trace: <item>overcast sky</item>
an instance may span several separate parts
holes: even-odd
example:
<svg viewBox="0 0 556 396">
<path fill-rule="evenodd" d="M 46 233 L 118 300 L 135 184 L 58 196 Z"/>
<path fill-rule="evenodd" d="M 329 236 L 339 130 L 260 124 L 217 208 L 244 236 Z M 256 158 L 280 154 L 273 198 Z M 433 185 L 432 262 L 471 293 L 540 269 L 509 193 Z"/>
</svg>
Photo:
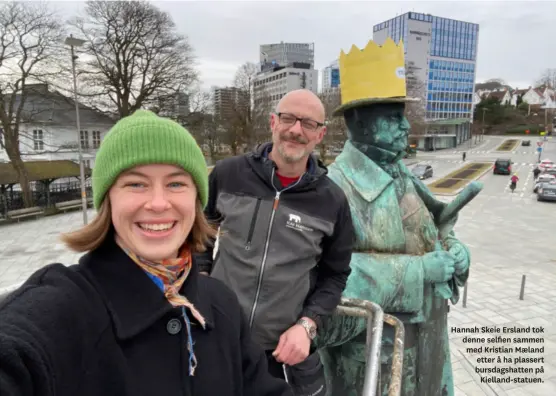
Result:
<svg viewBox="0 0 556 396">
<path fill-rule="evenodd" d="M 315 1 L 303 2 L 281 1 L 198 1 L 172 1 L 154 2 L 162 9 L 171 13 L 180 32 L 187 35 L 198 59 L 198 65 L 204 87 L 231 84 L 236 69 L 246 61 L 259 62 L 259 44 L 286 42 L 315 42 L 315 66 L 320 70 L 338 57 L 341 49 L 348 50 L 352 43 L 363 47 L 372 36 L 373 25 L 409 11 L 428 13 L 437 16 L 478 23 L 480 27 L 479 36 L 477 83 L 492 78 L 501 78 L 514 87 L 525 88 L 533 84 L 545 68 L 556 68 L 556 1 L 443 1 L 419 1 L 398 2 L 392 1 L 365 1 L 349 2 Z M 83 4 L 64 2 L 61 10 L 65 17 L 83 9 Z"/>
</svg>

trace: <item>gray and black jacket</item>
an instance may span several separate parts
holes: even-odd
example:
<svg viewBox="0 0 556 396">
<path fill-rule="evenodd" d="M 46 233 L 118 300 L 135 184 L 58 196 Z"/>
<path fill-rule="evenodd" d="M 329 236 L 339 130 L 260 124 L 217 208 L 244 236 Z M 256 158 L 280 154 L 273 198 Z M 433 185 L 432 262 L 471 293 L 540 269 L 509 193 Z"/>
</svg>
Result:
<svg viewBox="0 0 556 396">
<path fill-rule="evenodd" d="M 277 345 L 280 335 L 303 316 L 311 318 L 320 326 L 322 317 L 332 314 L 339 302 L 350 272 L 349 266 L 354 240 L 352 221 L 348 202 L 342 190 L 326 176 L 328 170 L 311 155 L 306 173 L 295 183 L 284 189 L 275 173 L 275 163 L 267 157 L 273 145 L 267 143 L 258 147 L 255 152 L 222 160 L 217 163 L 210 176 L 209 185 L 209 200 L 206 212 L 208 219 L 218 224 L 220 229 L 214 261 L 212 247 L 196 259 L 201 271 L 205 271 L 228 285 L 237 295 L 251 327 L 254 339 L 266 349 L 272 349 Z"/>
</svg>

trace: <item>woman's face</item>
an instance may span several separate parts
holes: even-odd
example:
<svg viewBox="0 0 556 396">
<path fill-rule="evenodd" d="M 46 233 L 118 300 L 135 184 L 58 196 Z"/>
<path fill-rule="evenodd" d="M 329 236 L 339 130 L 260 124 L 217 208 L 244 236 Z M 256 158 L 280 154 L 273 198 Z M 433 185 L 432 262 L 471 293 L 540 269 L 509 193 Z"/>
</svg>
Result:
<svg viewBox="0 0 556 396">
<path fill-rule="evenodd" d="M 111 205 L 111 217 L 119 243 L 139 256 L 151 261 L 160 261 L 164 259 L 175 258 L 190 232 L 195 219 L 195 212 L 197 196 L 197 189 L 191 176 L 181 168 L 173 165 L 155 164 L 134 167 L 122 173 L 109 191 L 109 197 Z"/>
</svg>

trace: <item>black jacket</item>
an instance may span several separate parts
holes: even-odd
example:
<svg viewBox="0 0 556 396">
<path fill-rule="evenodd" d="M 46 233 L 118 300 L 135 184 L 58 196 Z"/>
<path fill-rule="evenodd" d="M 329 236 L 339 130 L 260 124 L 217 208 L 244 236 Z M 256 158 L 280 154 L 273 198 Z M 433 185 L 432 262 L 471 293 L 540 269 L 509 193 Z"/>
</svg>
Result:
<svg viewBox="0 0 556 396">
<path fill-rule="evenodd" d="M 197 269 L 191 272 L 181 291 L 205 317 L 207 324 L 206 331 L 192 319 L 192 334 L 198 365 L 194 377 L 188 377 L 188 355 L 186 347 L 186 326 L 180 316 L 180 309 L 171 307 L 154 282 L 112 241 L 81 258 L 79 264 L 71 267 L 55 263 L 34 273 L 25 284 L 0 303 L 0 395 L 5 396 L 157 396 L 161 395 L 236 396 L 279 396 L 292 394 L 285 382 L 268 376 L 265 355 L 250 339 L 248 328 L 234 293 L 217 280 L 198 275 Z"/>
<path fill-rule="evenodd" d="M 225 283 L 235 292 L 253 330 L 254 339 L 266 349 L 274 349 L 281 334 L 303 316 L 311 317 L 319 324 L 321 317 L 332 314 L 339 302 L 350 272 L 349 266 L 354 239 L 350 209 L 343 191 L 328 177 L 326 168 L 311 155 L 307 171 L 297 183 L 284 188 L 275 173 L 275 163 L 267 157 L 272 144 L 263 144 L 255 152 L 219 161 L 210 175 L 209 200 L 206 212 L 208 218 L 219 224 L 221 229 L 215 260 L 211 249 L 200 258 L 199 267 Z"/>
</svg>

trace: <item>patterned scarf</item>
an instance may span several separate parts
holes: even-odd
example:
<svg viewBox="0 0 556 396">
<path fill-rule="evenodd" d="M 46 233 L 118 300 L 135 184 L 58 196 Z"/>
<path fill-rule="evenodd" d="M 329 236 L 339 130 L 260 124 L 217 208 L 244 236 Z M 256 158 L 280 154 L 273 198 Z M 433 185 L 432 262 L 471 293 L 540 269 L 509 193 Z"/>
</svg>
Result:
<svg viewBox="0 0 556 396">
<path fill-rule="evenodd" d="M 179 252 L 178 258 L 172 259 L 166 259 L 159 263 L 149 261 L 136 255 L 127 249 L 123 249 L 131 259 L 149 275 L 161 290 L 169 302 L 175 307 L 182 307 L 183 318 L 186 326 L 188 339 L 187 346 L 189 354 L 189 375 L 193 377 L 197 364 L 197 360 L 193 348 L 194 344 L 191 335 L 191 326 L 189 318 L 186 311 L 186 307 L 190 311 L 194 318 L 205 328 L 205 320 L 201 314 L 187 298 L 178 293 L 189 274 L 192 266 L 192 257 L 190 248 L 186 245 Z"/>
</svg>

